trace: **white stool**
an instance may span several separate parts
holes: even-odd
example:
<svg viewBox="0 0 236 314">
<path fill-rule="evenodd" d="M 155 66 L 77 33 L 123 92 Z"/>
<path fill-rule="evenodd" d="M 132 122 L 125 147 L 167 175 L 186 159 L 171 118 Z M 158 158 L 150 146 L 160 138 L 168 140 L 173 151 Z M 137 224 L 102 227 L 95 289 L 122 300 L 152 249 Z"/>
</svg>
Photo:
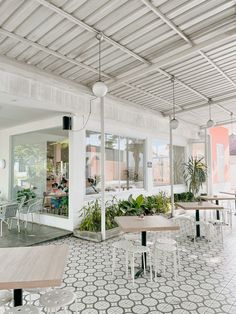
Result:
<svg viewBox="0 0 236 314">
<path fill-rule="evenodd" d="M 26 306 L 22 306 L 14 307 L 6 311 L 5 310 L 5 314 L 13 314 L 17 313 L 26 314 L 38 314 L 42 312 L 36 307 L 31 305 L 24 305 Z"/>
<path fill-rule="evenodd" d="M 75 301 L 76 310 L 75 313 L 78 313 L 77 306 L 77 299 L 75 293 L 72 292 L 68 290 L 62 289 L 64 290 L 59 289 L 55 289 L 55 290 L 48 292 L 47 292 L 40 297 L 39 301 L 42 306 L 46 308 L 46 313 L 57 313 L 58 309 L 62 308 L 66 314 L 66 307 L 71 304 Z"/>
<path fill-rule="evenodd" d="M 176 245 L 165 243 L 160 243 L 156 242 L 154 250 L 154 262 L 155 280 L 157 277 L 157 273 L 159 272 L 158 263 L 159 254 L 161 253 L 162 254 L 164 259 L 163 264 L 163 268 L 164 276 L 166 271 L 166 266 L 167 254 L 172 254 L 173 256 L 174 269 L 174 273 L 175 281 L 177 280 L 177 274 L 179 266 L 180 261 L 179 260 L 178 249 Z M 178 262 L 177 260 L 178 257 Z"/>
<path fill-rule="evenodd" d="M 150 250 L 147 246 L 133 245 L 128 249 L 128 253 L 130 253 L 131 257 L 131 273 L 133 285 L 134 285 L 134 279 L 135 275 L 134 270 L 134 264 L 135 254 L 141 254 L 144 267 L 144 274 L 146 275 L 145 255 L 145 254 L 149 255 L 150 262 L 150 279 L 152 283 L 152 271 L 151 254 Z"/>
<path fill-rule="evenodd" d="M 117 250 L 121 250 L 125 252 L 125 256 L 126 262 L 125 260 L 126 268 L 126 277 L 128 277 L 128 252 L 129 248 L 133 245 L 131 241 L 125 240 L 122 240 L 112 243 L 113 250 L 112 265 L 112 274 L 114 277 L 115 267 L 115 262 Z"/>
<path fill-rule="evenodd" d="M 0 290 L 0 307 L 3 307 L 4 311 L 5 309 L 5 305 L 6 305 L 12 301 L 13 297 L 11 292 L 7 290 Z"/>
<path fill-rule="evenodd" d="M 38 294 L 42 295 L 41 294 L 46 292 L 50 289 L 46 288 L 32 288 L 30 289 L 25 289 L 25 291 L 29 292 L 30 304 L 32 304 L 32 294 Z"/>
</svg>

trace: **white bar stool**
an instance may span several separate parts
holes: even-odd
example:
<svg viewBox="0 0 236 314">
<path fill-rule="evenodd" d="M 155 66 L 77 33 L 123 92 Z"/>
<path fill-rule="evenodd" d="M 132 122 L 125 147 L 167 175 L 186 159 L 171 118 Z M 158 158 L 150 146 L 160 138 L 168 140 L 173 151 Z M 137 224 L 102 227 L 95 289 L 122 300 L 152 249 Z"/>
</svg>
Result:
<svg viewBox="0 0 236 314">
<path fill-rule="evenodd" d="M 180 264 L 178 252 L 178 248 L 176 245 L 165 243 L 160 243 L 156 242 L 154 250 L 154 263 L 155 281 L 157 277 L 157 273 L 159 273 L 159 267 L 158 258 L 160 258 L 160 254 L 164 255 L 163 256 L 164 261 L 163 262 L 163 272 L 165 276 L 166 270 L 166 266 L 167 256 L 168 254 L 173 256 L 174 271 L 174 275 L 175 281 L 177 280 L 177 276 L 179 265 Z"/>
<path fill-rule="evenodd" d="M 134 279 L 135 275 L 134 268 L 134 263 L 135 255 L 138 254 L 140 255 L 141 254 L 144 267 L 144 275 L 146 275 L 145 255 L 145 254 L 149 255 L 150 276 L 151 283 L 152 281 L 152 268 L 151 253 L 150 249 L 146 246 L 137 245 L 133 245 L 128 249 L 128 253 L 130 253 L 131 257 L 131 273 L 133 285 L 134 285 Z"/>
<path fill-rule="evenodd" d="M 71 291 L 63 289 L 64 290 L 58 289 L 57 289 L 47 292 L 40 297 L 39 301 L 42 306 L 46 309 L 46 313 L 57 313 L 58 309 L 62 308 L 63 310 L 64 308 L 64 313 L 66 313 L 66 307 L 72 304 L 75 300 L 75 305 L 76 309 L 75 313 L 78 313 L 77 306 L 77 299 L 75 293 Z"/>
<path fill-rule="evenodd" d="M 115 263 L 117 251 L 121 251 L 125 252 L 126 276 L 127 278 L 128 276 L 128 254 L 129 250 L 133 245 L 131 241 L 125 240 L 119 240 L 121 241 L 117 241 L 113 243 L 112 244 L 113 249 L 112 264 L 112 274 L 114 277 L 115 267 Z"/>
<path fill-rule="evenodd" d="M 10 291 L 6 290 L 0 290 L 0 308 L 3 308 L 5 311 L 5 305 L 6 305 L 12 301 L 13 297 L 12 293 Z"/>
<path fill-rule="evenodd" d="M 20 306 L 14 307 L 4 312 L 6 314 L 14 314 L 18 313 L 25 314 L 37 314 L 42 313 L 37 307 L 30 305 L 23 305 L 25 306 Z"/>
</svg>

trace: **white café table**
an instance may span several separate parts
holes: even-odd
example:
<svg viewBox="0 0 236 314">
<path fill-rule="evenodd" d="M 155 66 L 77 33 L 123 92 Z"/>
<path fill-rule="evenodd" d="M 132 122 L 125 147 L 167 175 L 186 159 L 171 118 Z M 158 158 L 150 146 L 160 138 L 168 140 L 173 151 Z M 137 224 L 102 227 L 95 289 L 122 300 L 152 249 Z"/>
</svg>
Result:
<svg viewBox="0 0 236 314">
<path fill-rule="evenodd" d="M 24 247 L 4 248 L 0 248 L 0 259 L 1 263 L 0 272 L 0 289 L 14 289 L 14 306 L 22 305 L 23 297 L 22 289 L 27 288 L 38 288 L 59 286 L 61 284 L 66 260 L 68 253 L 68 246 L 64 245 L 51 245 L 47 246 Z"/>
<path fill-rule="evenodd" d="M 219 219 L 219 210 L 225 209 L 222 206 L 211 203 L 204 201 L 201 202 L 179 202 L 175 203 L 176 206 L 184 209 L 185 210 L 195 210 L 196 214 L 196 222 L 198 222 L 200 221 L 199 209 L 200 210 L 216 210 L 217 212 L 217 219 Z M 199 237 L 200 237 L 200 225 L 197 223 L 196 226 L 196 236 Z"/>
<path fill-rule="evenodd" d="M 155 215 L 153 216 L 145 216 L 141 218 L 137 216 L 125 216 L 115 217 L 115 220 L 118 225 L 121 229 L 123 231 L 129 233 L 137 232 L 141 232 L 141 241 L 142 245 L 146 246 L 147 244 L 147 231 L 176 231 L 180 229 L 181 228 L 172 221 L 171 220 L 160 215 Z M 144 267 L 143 263 L 143 259 L 141 259 L 141 263 L 142 267 L 141 268 L 138 272 L 135 277 L 137 277 L 141 275 L 143 271 Z M 145 255 L 145 265 L 146 263 L 146 253 Z"/>
<path fill-rule="evenodd" d="M 209 195 L 201 196 L 199 197 L 203 200 L 210 201 L 215 201 L 216 205 L 219 205 L 219 201 L 224 200 L 228 201 L 231 200 L 235 200 L 236 202 L 236 195 L 232 194 L 231 195 Z M 217 217 L 218 221 L 220 219 L 219 215 L 219 211 L 217 211 Z M 224 193 L 227 194 L 227 192 Z M 220 193 L 222 193 L 221 191 Z M 230 192 L 228 193 L 230 194 Z"/>
</svg>

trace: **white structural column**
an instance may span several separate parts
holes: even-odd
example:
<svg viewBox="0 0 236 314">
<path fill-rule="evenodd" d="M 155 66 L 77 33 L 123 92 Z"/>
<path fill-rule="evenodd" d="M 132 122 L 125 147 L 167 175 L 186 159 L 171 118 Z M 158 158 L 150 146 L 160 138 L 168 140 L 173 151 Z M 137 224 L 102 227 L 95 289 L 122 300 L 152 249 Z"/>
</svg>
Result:
<svg viewBox="0 0 236 314">
<path fill-rule="evenodd" d="M 170 165 L 170 180 L 171 198 L 171 212 L 172 218 L 174 215 L 174 181 L 173 164 L 173 131 L 171 127 L 171 125 L 169 122 L 169 127 L 170 143 L 169 147 Z M 171 117 L 170 118 L 171 120 Z"/>
<path fill-rule="evenodd" d="M 105 240 L 106 238 L 106 232 L 105 221 L 106 217 L 105 198 L 105 132 L 104 113 L 104 97 L 101 97 L 100 100 L 101 116 L 100 114 L 101 122 L 101 228 L 102 240 Z"/>
</svg>

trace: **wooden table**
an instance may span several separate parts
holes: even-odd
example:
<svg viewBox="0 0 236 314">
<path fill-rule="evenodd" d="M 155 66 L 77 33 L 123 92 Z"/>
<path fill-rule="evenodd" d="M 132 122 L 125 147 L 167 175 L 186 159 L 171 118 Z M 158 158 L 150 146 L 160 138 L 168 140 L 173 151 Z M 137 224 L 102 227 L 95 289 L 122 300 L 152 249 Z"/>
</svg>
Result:
<svg viewBox="0 0 236 314">
<path fill-rule="evenodd" d="M 236 215 L 236 191 L 226 192 L 223 191 L 219 193 L 224 194 L 225 194 L 234 196 L 235 204 L 235 211 L 234 215 Z"/>
<path fill-rule="evenodd" d="M 142 245 L 146 246 L 147 244 L 147 231 L 176 231 L 180 229 L 181 228 L 172 221 L 171 220 L 159 215 L 155 215 L 157 216 L 144 216 L 144 218 L 141 218 L 137 216 L 127 216 L 115 217 L 115 220 L 118 225 L 122 230 L 122 231 L 130 233 L 137 232 L 141 232 L 141 241 Z M 142 265 L 141 269 L 136 275 L 137 278 L 143 271 L 144 267 L 143 260 L 141 260 L 141 265 Z M 146 263 L 146 253 L 145 255 L 145 265 Z"/>
<path fill-rule="evenodd" d="M 204 196 L 200 196 L 200 197 L 202 200 L 211 201 L 215 201 L 216 205 L 219 205 L 219 201 L 222 200 L 236 200 L 236 196 L 228 196 L 212 195 L 208 195 Z M 218 221 L 220 219 L 219 215 L 219 211 L 217 211 L 217 217 Z"/>
<path fill-rule="evenodd" d="M 23 297 L 22 289 L 27 288 L 38 288 L 59 286 L 61 283 L 68 251 L 68 246 L 62 245 L 57 245 L 51 246 L 21 247 L 13 248 L 0 248 L 0 259 L 1 263 L 0 272 L 0 289 L 14 289 L 14 306 L 22 305 L 22 295 Z"/>
<path fill-rule="evenodd" d="M 219 219 L 219 210 L 222 210 L 223 208 L 222 206 L 215 204 L 202 201 L 204 202 L 179 202 L 175 203 L 177 207 L 183 208 L 185 210 L 195 210 L 196 214 L 196 222 L 197 222 L 201 221 L 200 220 L 199 210 L 216 210 L 217 212 L 217 219 Z M 199 223 L 197 223 L 196 226 L 196 236 L 199 237 L 200 237 L 200 227 Z"/>
</svg>

